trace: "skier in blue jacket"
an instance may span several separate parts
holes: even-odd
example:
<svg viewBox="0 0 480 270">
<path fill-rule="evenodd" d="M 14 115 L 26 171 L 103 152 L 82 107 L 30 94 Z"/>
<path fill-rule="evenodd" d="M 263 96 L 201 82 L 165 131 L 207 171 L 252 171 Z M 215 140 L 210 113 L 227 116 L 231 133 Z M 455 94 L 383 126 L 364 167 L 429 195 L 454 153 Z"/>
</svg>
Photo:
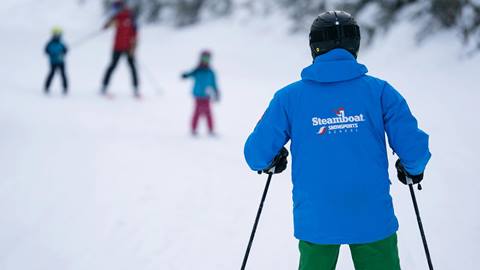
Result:
<svg viewBox="0 0 480 270">
<path fill-rule="evenodd" d="M 62 34 L 63 32 L 61 28 L 55 27 L 52 31 L 52 37 L 45 47 L 45 53 L 48 55 L 50 64 L 50 70 L 46 79 L 45 84 L 44 90 L 45 94 L 49 94 L 50 86 L 53 78 L 55 74 L 55 72 L 59 71 L 62 79 L 63 93 L 65 96 L 68 92 L 68 80 L 66 75 L 65 66 L 65 56 L 68 51 L 67 47 L 62 40 Z"/>
<path fill-rule="evenodd" d="M 431 156 L 428 145 L 428 135 L 418 128 L 417 122 L 403 97 L 386 81 L 367 75 L 367 68 L 356 60 L 360 42 L 360 29 L 353 17 L 348 13 L 340 11 L 329 11 L 321 14 L 313 23 L 310 34 L 310 45 L 314 62 L 302 71 L 301 80 L 285 87 L 275 94 L 269 106 L 247 141 L 244 149 L 246 160 L 252 170 L 282 172 L 286 166 L 285 143 L 291 142 L 294 213 L 294 234 L 300 241 L 300 270 L 335 270 L 340 244 L 349 244 L 356 269 L 369 270 L 400 270 L 396 233 L 398 226 L 390 194 L 390 185 L 385 134 L 392 149 L 400 158 L 397 166 L 399 174 L 407 174 L 417 183 L 423 179 L 423 172 Z M 285 158 L 275 158 L 277 154 Z"/>
<path fill-rule="evenodd" d="M 192 78 L 194 80 L 194 84 L 192 94 L 195 100 L 195 107 L 191 122 L 191 132 L 193 136 L 197 136 L 197 130 L 199 119 L 204 116 L 206 119 L 209 132 L 209 135 L 213 136 L 215 135 L 214 128 L 214 124 L 210 101 L 213 97 L 214 101 L 219 101 L 220 93 L 217 85 L 215 72 L 211 67 L 211 59 L 212 55 L 210 51 L 206 50 L 201 52 L 200 57 L 200 61 L 197 67 L 191 71 L 182 74 L 182 79 Z"/>
</svg>

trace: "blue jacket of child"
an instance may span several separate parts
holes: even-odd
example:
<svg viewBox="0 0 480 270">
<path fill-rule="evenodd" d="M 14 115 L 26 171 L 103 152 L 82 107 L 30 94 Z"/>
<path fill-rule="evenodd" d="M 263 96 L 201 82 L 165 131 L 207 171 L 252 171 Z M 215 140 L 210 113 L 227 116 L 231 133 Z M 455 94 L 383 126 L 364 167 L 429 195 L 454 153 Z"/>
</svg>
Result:
<svg viewBox="0 0 480 270">
<path fill-rule="evenodd" d="M 197 98 L 208 98 L 213 96 L 218 97 L 218 90 L 215 73 L 210 67 L 204 67 L 200 66 L 190 72 L 183 74 L 183 77 L 186 78 L 192 77 L 194 79 L 193 96 Z"/>
<path fill-rule="evenodd" d="M 48 43 L 45 48 L 45 53 L 49 56 L 50 62 L 53 65 L 64 64 L 64 58 L 68 51 L 67 47 L 66 46 L 62 41 L 60 37 L 53 37 Z"/>
<path fill-rule="evenodd" d="M 291 139 L 294 225 L 296 238 L 318 244 L 349 244 L 374 242 L 388 237 L 398 230 L 398 222 L 395 215 L 391 197 L 385 133 L 387 134 L 389 145 L 400 158 L 407 171 L 414 175 L 423 172 L 430 157 L 427 134 L 420 130 L 404 98 L 388 82 L 366 75 L 368 69 L 359 63 L 347 50 L 336 49 L 316 58 L 313 64 L 302 71 L 302 80 L 294 83 L 277 92 L 265 113 L 246 142 L 244 151 L 247 162 L 253 171 L 266 168 L 284 145 Z"/>
</svg>

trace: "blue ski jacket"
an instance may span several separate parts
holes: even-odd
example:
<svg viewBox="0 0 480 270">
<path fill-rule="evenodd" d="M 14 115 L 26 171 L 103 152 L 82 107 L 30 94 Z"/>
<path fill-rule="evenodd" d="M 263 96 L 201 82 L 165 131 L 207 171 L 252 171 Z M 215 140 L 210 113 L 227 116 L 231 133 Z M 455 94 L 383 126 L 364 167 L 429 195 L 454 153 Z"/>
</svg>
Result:
<svg viewBox="0 0 480 270">
<path fill-rule="evenodd" d="M 313 64 L 303 70 L 301 80 L 282 89 L 275 94 L 268 108 L 246 142 L 244 150 L 246 161 L 252 170 L 260 170 L 266 168 L 284 145 L 291 139 L 294 229 L 296 238 L 318 244 L 349 244 L 374 242 L 388 237 L 398 230 L 398 222 L 395 215 L 391 197 L 385 133 L 387 134 L 389 145 L 400 158 L 407 171 L 414 175 L 423 172 L 431 155 L 428 146 L 428 135 L 419 129 L 416 120 L 410 111 L 405 99 L 387 82 L 367 75 L 367 67 L 358 63 L 350 53 L 342 49 L 336 49 L 316 58 Z"/>
<path fill-rule="evenodd" d="M 200 66 L 192 71 L 183 74 L 183 78 L 190 78 L 190 77 L 194 79 L 193 96 L 197 98 L 208 98 L 213 95 L 218 96 L 218 89 L 215 76 L 215 72 L 209 67 L 204 67 Z M 209 91 L 214 91 L 212 92 Z"/>
<path fill-rule="evenodd" d="M 65 55 L 67 54 L 68 50 L 66 46 L 61 40 L 61 39 L 57 37 L 53 37 L 48 43 L 45 48 L 45 53 L 49 56 L 50 62 L 53 65 L 59 64 L 63 64 L 65 60 L 64 59 Z"/>
</svg>

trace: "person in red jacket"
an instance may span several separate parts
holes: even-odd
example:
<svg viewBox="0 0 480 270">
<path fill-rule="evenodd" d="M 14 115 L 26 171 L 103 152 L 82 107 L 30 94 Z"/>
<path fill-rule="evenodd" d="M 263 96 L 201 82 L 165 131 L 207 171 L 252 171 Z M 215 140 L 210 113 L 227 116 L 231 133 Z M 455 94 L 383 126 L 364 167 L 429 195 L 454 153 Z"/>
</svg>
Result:
<svg viewBox="0 0 480 270">
<path fill-rule="evenodd" d="M 101 95 L 107 95 L 107 90 L 111 76 L 117 65 L 120 58 L 124 55 L 126 56 L 130 68 L 135 97 L 140 98 L 139 88 L 138 90 L 139 84 L 135 59 L 135 51 L 137 43 L 137 26 L 135 21 L 135 17 L 133 13 L 124 2 L 124 1 L 114 1 L 113 6 L 114 13 L 112 17 L 108 20 L 104 26 L 104 30 L 113 25 L 115 26 L 116 30 L 114 45 L 113 50 L 112 60 L 105 74 L 101 91 Z"/>
</svg>

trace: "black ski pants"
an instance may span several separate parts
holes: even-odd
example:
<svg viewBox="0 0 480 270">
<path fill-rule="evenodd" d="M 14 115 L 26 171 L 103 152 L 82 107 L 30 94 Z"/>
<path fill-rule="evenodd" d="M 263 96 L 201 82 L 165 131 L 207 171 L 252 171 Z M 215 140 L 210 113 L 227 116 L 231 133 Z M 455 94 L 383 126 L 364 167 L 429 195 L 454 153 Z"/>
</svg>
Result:
<svg viewBox="0 0 480 270">
<path fill-rule="evenodd" d="M 50 70 L 47 77 L 45 84 L 45 88 L 44 89 L 45 93 L 49 93 L 50 86 L 52 82 L 54 76 L 57 71 L 59 71 L 61 75 L 62 80 L 63 92 L 65 95 L 68 91 L 68 80 L 66 74 L 65 68 L 65 64 L 64 63 L 60 63 L 56 64 L 51 63 L 50 66 Z"/>
<path fill-rule="evenodd" d="M 132 83 L 134 87 L 135 91 L 138 91 L 138 83 L 139 85 L 137 71 L 134 54 L 130 53 L 126 51 L 114 51 L 112 56 L 112 60 L 105 74 L 103 81 L 103 91 L 106 91 L 107 87 L 108 86 L 113 72 L 117 66 L 118 63 L 123 54 L 124 55 L 128 56 L 127 57 L 128 64 L 130 68 L 132 79 Z"/>
</svg>

